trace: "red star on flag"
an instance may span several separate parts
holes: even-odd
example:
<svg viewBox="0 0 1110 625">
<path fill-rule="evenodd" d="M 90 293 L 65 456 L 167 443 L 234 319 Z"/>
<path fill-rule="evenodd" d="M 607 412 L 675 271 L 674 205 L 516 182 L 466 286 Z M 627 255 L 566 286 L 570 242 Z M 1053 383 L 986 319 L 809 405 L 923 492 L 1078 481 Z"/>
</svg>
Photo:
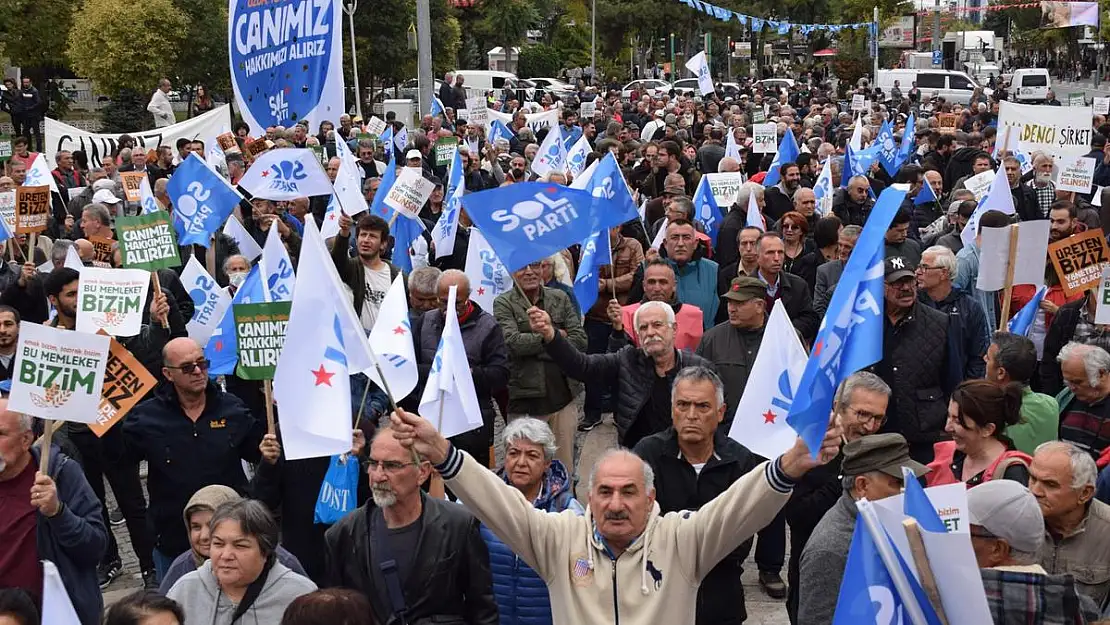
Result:
<svg viewBox="0 0 1110 625">
<path fill-rule="evenodd" d="M 215 344 L 215 351 L 218 352 L 222 352 L 223 348 L 223 342 L 219 340 L 217 340 Z"/>
<path fill-rule="evenodd" d="M 820 355 L 823 348 L 823 341 L 819 341 L 814 344 L 814 348 L 813 348 L 815 356 L 816 355 Z"/>
<path fill-rule="evenodd" d="M 268 177 L 269 170 L 264 170 L 261 174 L 262 177 Z"/>
<path fill-rule="evenodd" d="M 406 329 L 402 326 L 397 326 L 393 331 L 394 334 L 404 335 L 406 333 Z"/>
<path fill-rule="evenodd" d="M 477 293 L 479 296 L 484 295 L 485 290 L 484 287 L 479 287 Z"/>
<path fill-rule="evenodd" d="M 319 386 L 325 384 L 331 387 L 331 380 L 335 373 L 333 372 L 327 372 L 321 363 L 318 370 L 312 372 L 316 379 L 315 386 Z"/>
<path fill-rule="evenodd" d="M 774 424 L 776 416 L 774 412 L 770 410 L 766 411 L 768 412 L 763 413 L 764 421 L 765 419 L 765 424 L 769 423 Z"/>
</svg>

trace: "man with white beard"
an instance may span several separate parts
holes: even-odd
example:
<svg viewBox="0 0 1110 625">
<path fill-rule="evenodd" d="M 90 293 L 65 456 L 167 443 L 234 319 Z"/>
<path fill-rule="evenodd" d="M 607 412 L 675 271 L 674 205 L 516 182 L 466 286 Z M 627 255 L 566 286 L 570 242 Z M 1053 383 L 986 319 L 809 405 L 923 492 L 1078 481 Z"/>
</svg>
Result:
<svg viewBox="0 0 1110 625">
<path fill-rule="evenodd" d="M 416 453 L 401 446 L 390 427 L 377 432 L 371 444 L 368 471 L 373 501 L 348 514 L 326 533 L 327 586 L 340 586 L 357 590 L 367 595 L 380 622 L 463 622 L 475 625 L 498 625 L 498 613 L 493 594 L 487 546 L 479 534 L 479 522 L 461 505 L 428 496 L 420 488 L 433 471 L 431 465 Z"/>
<path fill-rule="evenodd" d="M 1049 218 L 1051 206 L 1056 200 L 1056 189 L 1052 179 L 1052 174 L 1054 166 L 1054 160 L 1052 156 L 1042 152 L 1037 152 L 1033 158 L 1033 179 L 1028 183 L 1035 193 L 1038 207 L 1043 218 Z"/>
</svg>

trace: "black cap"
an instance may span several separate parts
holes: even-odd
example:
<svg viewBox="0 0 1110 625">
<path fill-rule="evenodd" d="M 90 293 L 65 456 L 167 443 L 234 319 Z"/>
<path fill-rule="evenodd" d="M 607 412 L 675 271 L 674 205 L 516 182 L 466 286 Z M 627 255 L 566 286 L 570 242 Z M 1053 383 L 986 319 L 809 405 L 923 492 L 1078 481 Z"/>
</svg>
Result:
<svg viewBox="0 0 1110 625">
<path fill-rule="evenodd" d="M 842 472 L 844 476 L 852 477 L 875 471 L 879 471 L 900 479 L 903 477 L 901 467 L 909 467 L 918 478 L 931 470 L 927 467 L 911 459 L 908 444 L 901 434 L 893 433 L 866 435 L 847 443 L 843 449 L 843 457 Z"/>
<path fill-rule="evenodd" d="M 892 283 L 907 277 L 911 277 L 915 275 L 915 268 L 910 266 L 906 258 L 902 256 L 892 256 L 885 259 L 885 273 L 884 277 L 886 283 Z"/>
</svg>

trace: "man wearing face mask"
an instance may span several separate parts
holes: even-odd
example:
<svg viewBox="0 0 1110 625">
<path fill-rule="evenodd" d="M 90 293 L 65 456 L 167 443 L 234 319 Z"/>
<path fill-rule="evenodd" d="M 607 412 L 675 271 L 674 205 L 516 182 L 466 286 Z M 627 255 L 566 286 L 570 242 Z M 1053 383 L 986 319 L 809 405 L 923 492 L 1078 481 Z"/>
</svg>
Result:
<svg viewBox="0 0 1110 625">
<path fill-rule="evenodd" d="M 236 254 L 228 257 L 222 266 L 228 278 L 228 286 L 227 288 L 229 296 L 233 297 L 238 289 L 243 283 L 251 268 L 251 263 L 244 255 Z"/>
</svg>

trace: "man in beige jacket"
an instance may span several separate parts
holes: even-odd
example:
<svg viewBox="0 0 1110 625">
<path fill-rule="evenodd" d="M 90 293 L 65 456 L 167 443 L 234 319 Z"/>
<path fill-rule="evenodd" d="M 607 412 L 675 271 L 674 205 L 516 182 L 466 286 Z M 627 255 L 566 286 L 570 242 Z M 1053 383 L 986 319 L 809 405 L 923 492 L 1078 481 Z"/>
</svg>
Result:
<svg viewBox="0 0 1110 625">
<path fill-rule="evenodd" d="M 770 521 L 786 503 L 795 482 L 809 470 L 832 459 L 839 449 L 840 433 L 835 426 L 828 431 L 818 460 L 814 460 L 800 439 L 786 454 L 753 470 L 696 512 L 671 512 L 662 517 L 655 499 L 652 467 L 626 449 L 609 450 L 599 459 L 590 478 L 589 506 L 584 517 L 568 512 L 554 514 L 535 509 L 520 493 L 442 437 L 433 424 L 415 414 L 399 411 L 392 418 L 395 438 L 433 463 L 452 491 L 487 526 L 547 582 L 554 625 L 649 624 L 685 625 L 694 623 L 698 585 L 715 565 Z"/>
</svg>

